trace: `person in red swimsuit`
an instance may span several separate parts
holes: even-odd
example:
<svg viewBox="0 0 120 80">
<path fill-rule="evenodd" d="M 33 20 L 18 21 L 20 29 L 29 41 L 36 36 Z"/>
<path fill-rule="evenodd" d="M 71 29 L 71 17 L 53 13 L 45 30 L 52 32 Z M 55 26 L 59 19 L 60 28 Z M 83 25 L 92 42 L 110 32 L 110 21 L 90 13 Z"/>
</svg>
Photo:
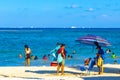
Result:
<svg viewBox="0 0 120 80">
<path fill-rule="evenodd" d="M 45 61 L 47 61 L 47 56 L 45 54 L 43 57 L 44 62 Z"/>
</svg>

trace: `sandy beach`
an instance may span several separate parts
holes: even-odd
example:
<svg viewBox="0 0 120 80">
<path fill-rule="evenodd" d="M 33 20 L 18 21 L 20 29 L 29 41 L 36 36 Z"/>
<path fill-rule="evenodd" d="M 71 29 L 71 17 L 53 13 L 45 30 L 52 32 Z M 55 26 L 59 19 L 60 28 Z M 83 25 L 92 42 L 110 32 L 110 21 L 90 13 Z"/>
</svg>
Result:
<svg viewBox="0 0 120 80">
<path fill-rule="evenodd" d="M 80 71 L 79 66 L 67 67 L 65 67 L 65 75 L 60 76 L 62 75 L 59 72 L 59 75 L 56 75 L 56 67 L 46 66 L 36 66 L 26 67 L 22 66 L 14 67 L 0 67 L 0 80 L 4 80 L 2 79 L 8 80 L 15 79 L 19 80 L 23 79 L 27 80 L 31 79 L 38 80 L 102 80 L 100 79 L 107 80 L 119 80 L 120 78 L 120 65 L 116 64 L 117 65 L 111 64 L 105 64 L 104 67 L 104 74 L 98 75 L 97 69 L 96 65 L 93 69 L 94 70 L 90 72 L 90 75 L 86 74 L 86 72 L 84 71 Z"/>
</svg>

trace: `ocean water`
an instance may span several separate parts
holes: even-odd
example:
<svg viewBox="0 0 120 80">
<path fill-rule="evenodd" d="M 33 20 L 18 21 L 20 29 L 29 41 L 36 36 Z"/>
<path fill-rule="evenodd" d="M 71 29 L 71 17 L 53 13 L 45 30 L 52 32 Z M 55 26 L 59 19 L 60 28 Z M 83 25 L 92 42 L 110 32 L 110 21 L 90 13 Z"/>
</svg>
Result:
<svg viewBox="0 0 120 80">
<path fill-rule="evenodd" d="M 95 46 L 89 45 L 84 44 L 75 42 L 76 39 L 80 37 L 84 36 L 88 34 L 91 34 L 100 36 L 104 38 L 110 42 L 112 46 L 106 47 L 102 47 L 104 50 L 105 52 L 107 48 L 108 48 L 118 56 L 120 56 L 120 29 L 118 28 L 98 28 L 100 29 L 95 28 L 89 29 L 91 28 L 83 28 L 85 29 L 77 28 L 74 29 L 70 28 L 60 28 L 62 29 L 56 28 L 46 28 L 32 29 L 34 28 L 28 29 L 15 29 L 3 28 L 5 29 L 0 29 L 0 66 L 24 66 L 25 59 L 24 58 L 24 45 L 27 44 L 28 44 L 32 51 L 32 55 L 36 55 L 38 56 L 38 60 L 31 60 L 31 66 L 50 66 L 50 63 L 52 60 L 50 56 L 47 61 L 43 61 L 42 57 L 46 54 L 46 55 L 50 54 L 50 51 L 55 48 L 57 42 L 63 43 L 66 44 L 67 57 L 68 55 L 72 55 L 74 57 L 70 59 L 66 58 L 66 66 L 78 65 L 83 64 L 84 59 L 91 57 L 94 58 L 97 51 L 95 48 Z M 105 64 L 110 63 L 112 65 L 114 60 L 111 58 L 111 54 L 104 53 L 106 58 L 105 60 Z M 115 59 L 117 60 L 118 64 L 120 64 L 120 58 Z M 23 58 L 19 58 L 19 54 L 22 54 Z M 77 54 L 72 54 L 75 49 L 76 53 Z"/>
</svg>

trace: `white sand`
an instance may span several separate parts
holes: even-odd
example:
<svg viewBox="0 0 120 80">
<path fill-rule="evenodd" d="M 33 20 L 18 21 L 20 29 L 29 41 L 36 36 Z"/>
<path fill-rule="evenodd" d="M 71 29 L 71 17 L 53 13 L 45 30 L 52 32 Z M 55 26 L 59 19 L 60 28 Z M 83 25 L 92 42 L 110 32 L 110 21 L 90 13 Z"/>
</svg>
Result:
<svg viewBox="0 0 120 80">
<path fill-rule="evenodd" d="M 0 67 L 0 80 L 17 80 L 15 79 L 19 80 L 23 79 L 27 80 L 31 79 L 29 80 L 33 79 L 34 80 L 85 80 L 83 79 L 88 80 L 102 80 L 100 79 L 105 80 L 119 80 L 120 78 L 120 65 L 116 64 L 118 65 L 110 64 L 106 64 L 105 66 L 104 64 L 104 69 L 105 73 L 101 75 L 98 75 L 97 68 L 98 67 L 94 67 L 93 71 L 90 72 L 90 75 L 85 74 L 83 74 L 87 72 L 80 71 L 78 66 L 74 67 L 65 67 L 65 75 L 63 76 L 61 76 L 60 72 L 58 76 L 56 74 L 56 68 L 58 67 L 50 67 L 42 66 L 44 67 L 39 66 L 25 67 Z"/>
</svg>

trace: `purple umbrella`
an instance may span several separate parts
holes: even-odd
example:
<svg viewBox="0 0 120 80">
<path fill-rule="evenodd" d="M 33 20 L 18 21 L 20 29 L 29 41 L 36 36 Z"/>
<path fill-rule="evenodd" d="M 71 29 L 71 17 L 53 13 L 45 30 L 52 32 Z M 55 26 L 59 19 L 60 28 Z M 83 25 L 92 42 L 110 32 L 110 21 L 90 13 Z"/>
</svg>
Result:
<svg viewBox="0 0 120 80">
<path fill-rule="evenodd" d="M 84 36 L 82 37 L 77 39 L 76 41 L 79 42 L 90 45 L 94 45 L 107 46 L 111 46 L 111 44 L 105 39 L 99 36 L 91 35 L 86 35 L 88 36 Z M 96 44 L 97 43 L 99 44 Z"/>
</svg>

